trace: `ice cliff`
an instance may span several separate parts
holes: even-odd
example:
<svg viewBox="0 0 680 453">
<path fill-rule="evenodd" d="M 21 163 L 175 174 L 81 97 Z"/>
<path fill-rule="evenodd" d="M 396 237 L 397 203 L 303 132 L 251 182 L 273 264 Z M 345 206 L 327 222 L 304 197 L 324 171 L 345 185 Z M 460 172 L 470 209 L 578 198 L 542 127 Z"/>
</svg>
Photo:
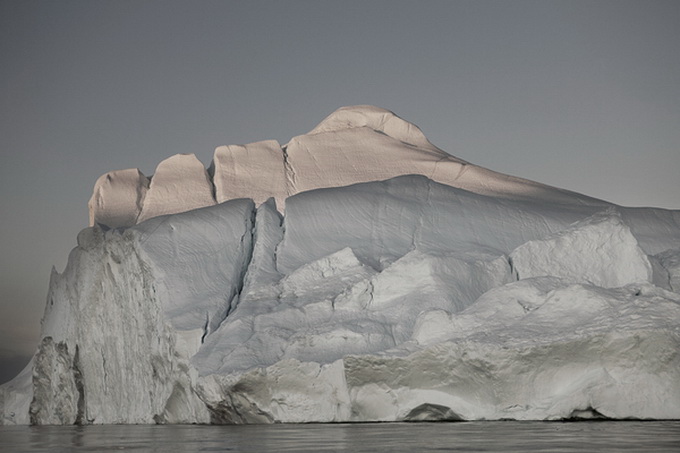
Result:
<svg viewBox="0 0 680 453">
<path fill-rule="evenodd" d="M 531 200 L 538 195 L 544 201 L 596 204 L 601 202 L 581 195 L 491 171 L 456 158 L 432 145 L 418 128 L 386 110 L 370 106 L 343 107 L 325 119 L 309 133 L 295 137 L 284 146 L 273 140 L 241 145 L 220 146 L 215 150 L 213 160 L 207 172 L 194 155 L 175 155 L 160 163 L 152 177 L 148 178 L 136 169 L 114 171 L 104 175 L 97 181 L 89 203 L 90 226 L 100 223 L 112 228 L 132 225 L 158 215 L 181 212 L 239 198 L 252 198 L 258 205 L 271 197 L 275 198 L 278 209 L 284 211 L 286 197 L 313 189 L 345 186 L 357 183 L 383 180 L 403 175 L 418 174 L 447 185 L 502 198 Z"/>
<path fill-rule="evenodd" d="M 18 377 L 0 388 L 0 410 L 3 424 L 200 423 L 242 423 L 434 420 L 606 418 L 680 419 L 680 211 L 623 208 L 592 198 L 486 170 L 446 154 L 431 144 L 417 127 L 380 108 L 361 106 L 339 109 L 310 132 L 281 147 L 274 141 L 219 147 L 207 171 L 192 155 L 177 155 L 161 163 L 150 180 L 136 169 L 111 172 L 97 180 L 90 204 L 90 227 L 83 230 L 62 274 L 53 271 L 42 328 L 43 339 L 31 363 Z"/>
</svg>

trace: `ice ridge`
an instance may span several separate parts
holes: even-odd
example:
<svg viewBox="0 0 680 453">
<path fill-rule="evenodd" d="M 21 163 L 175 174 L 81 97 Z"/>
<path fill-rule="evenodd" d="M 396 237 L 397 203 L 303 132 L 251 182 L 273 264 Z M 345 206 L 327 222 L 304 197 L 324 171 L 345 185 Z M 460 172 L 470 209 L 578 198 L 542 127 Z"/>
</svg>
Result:
<svg viewBox="0 0 680 453">
<path fill-rule="evenodd" d="M 130 226 L 158 215 L 182 212 L 238 198 L 252 198 L 258 205 L 270 198 L 275 198 L 278 211 L 284 212 L 287 197 L 301 192 L 328 187 L 340 187 L 363 182 L 378 181 L 409 174 L 420 174 L 440 183 L 483 194 L 512 199 L 541 200 L 548 202 L 567 204 L 603 204 L 599 200 L 519 178 L 501 174 L 470 164 L 443 151 L 430 143 L 419 128 L 384 109 L 366 105 L 339 108 L 306 134 L 295 137 L 286 145 L 270 140 L 243 145 L 218 146 L 215 150 L 212 162 L 207 171 L 193 154 L 172 156 L 159 164 L 154 175 L 148 179 L 137 168 L 106 173 L 96 181 L 90 204 L 90 225 L 99 224 L 114 227 Z"/>
</svg>

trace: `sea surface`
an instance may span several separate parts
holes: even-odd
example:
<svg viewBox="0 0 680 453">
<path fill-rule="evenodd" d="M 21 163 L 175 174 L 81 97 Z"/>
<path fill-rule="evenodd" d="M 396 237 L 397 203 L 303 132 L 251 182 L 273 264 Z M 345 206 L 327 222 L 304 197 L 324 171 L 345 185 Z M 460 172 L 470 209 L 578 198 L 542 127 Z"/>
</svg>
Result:
<svg viewBox="0 0 680 453">
<path fill-rule="evenodd" d="M 508 422 L 330 424 L 218 426 L 172 425 L 50 426 L 31 427 L 0 426 L 0 452 L 129 452 L 377 452 L 416 452 L 439 451 L 469 452 L 680 452 L 680 421 L 642 422 L 624 421 L 552 422 Z"/>
</svg>

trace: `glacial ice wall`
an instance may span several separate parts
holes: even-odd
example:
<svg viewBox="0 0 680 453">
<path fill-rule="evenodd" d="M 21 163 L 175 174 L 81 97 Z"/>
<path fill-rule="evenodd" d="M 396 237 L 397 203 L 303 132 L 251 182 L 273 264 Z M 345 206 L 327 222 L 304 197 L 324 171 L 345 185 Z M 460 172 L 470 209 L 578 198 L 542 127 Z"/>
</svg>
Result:
<svg viewBox="0 0 680 453">
<path fill-rule="evenodd" d="M 193 390 L 191 370 L 178 344 L 181 340 L 171 328 L 164 312 L 166 301 L 158 297 L 156 279 L 139 243 L 139 234 L 133 230 L 103 232 L 99 227 L 82 230 L 78 238 L 78 246 L 71 254 L 67 267 L 61 275 L 53 272 L 42 329 L 43 339 L 34 359 L 32 400 L 30 404 L 30 422 L 36 424 L 194 422 L 208 421 L 207 411 Z"/>
<path fill-rule="evenodd" d="M 98 179 L 90 204 L 92 227 L 83 230 L 62 274 L 53 270 L 42 327 L 42 341 L 32 361 L 20 375 L 0 388 L 1 424 L 202 423 L 242 423 L 598 418 L 680 418 L 680 211 L 620 207 L 577 194 L 492 172 L 448 155 L 431 144 L 417 127 L 384 110 L 366 105 L 339 109 L 313 130 L 282 147 L 272 141 L 218 148 L 208 171 L 192 155 L 179 155 L 162 162 L 151 180 L 136 170 L 115 171 Z"/>
<path fill-rule="evenodd" d="M 538 206 L 474 194 L 411 175 L 391 180 L 300 194 L 289 199 L 285 217 L 276 210 L 273 199 L 257 207 L 251 200 L 237 200 L 188 212 L 157 217 L 132 228 L 105 231 L 98 227 L 84 229 L 63 273 L 53 275 L 43 325 L 43 340 L 29 371 L 1 388 L 3 423 L 242 423 L 498 419 L 557 419 L 575 417 L 645 418 L 680 418 L 680 295 L 653 284 L 652 260 L 669 283 L 677 274 L 677 249 L 651 257 L 645 253 L 618 210 L 569 209 L 549 204 Z M 659 247 L 667 239 L 647 235 L 647 240 Z"/>
</svg>

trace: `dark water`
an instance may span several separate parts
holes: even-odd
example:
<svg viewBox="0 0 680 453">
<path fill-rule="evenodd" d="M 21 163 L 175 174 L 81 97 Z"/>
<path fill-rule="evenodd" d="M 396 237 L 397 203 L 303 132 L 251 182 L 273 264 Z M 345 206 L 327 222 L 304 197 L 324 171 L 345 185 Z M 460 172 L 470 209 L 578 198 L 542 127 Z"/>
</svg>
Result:
<svg viewBox="0 0 680 453">
<path fill-rule="evenodd" d="M 58 427 L 0 427 L 0 452 L 104 452 L 119 451 L 142 452 L 367 452 L 375 451 L 402 452 L 443 451 L 468 452 L 680 452 L 680 421 L 668 422 L 504 422 L 341 424 L 219 426 L 165 425 Z"/>
</svg>

